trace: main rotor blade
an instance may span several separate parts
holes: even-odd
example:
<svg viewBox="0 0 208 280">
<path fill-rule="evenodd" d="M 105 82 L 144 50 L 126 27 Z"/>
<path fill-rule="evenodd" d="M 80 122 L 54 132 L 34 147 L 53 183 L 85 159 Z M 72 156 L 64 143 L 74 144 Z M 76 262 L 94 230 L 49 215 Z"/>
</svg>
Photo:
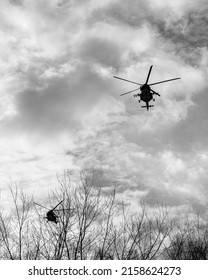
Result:
<svg viewBox="0 0 208 280">
<path fill-rule="evenodd" d="M 63 200 L 57 204 L 52 210 L 53 210 L 59 206 L 63 201 Z"/>
<path fill-rule="evenodd" d="M 150 84 L 148 85 L 150 86 L 158 84 L 167 82 L 180 79 L 182 78 L 173 78 L 175 79 L 171 79 L 158 82 Z"/>
<path fill-rule="evenodd" d="M 114 78 L 122 80 L 128 82 L 139 85 L 143 85 L 139 83 L 138 83 L 125 79 L 121 78 L 117 76 L 113 76 Z"/>
<path fill-rule="evenodd" d="M 125 95 L 132 92 L 139 90 L 141 88 L 137 88 L 137 89 L 130 91 L 127 92 L 120 95 L 121 96 Z"/>
<path fill-rule="evenodd" d="M 145 84 L 147 84 L 149 79 L 150 75 L 153 65 L 151 65 L 149 71 Z"/>
<path fill-rule="evenodd" d="M 151 91 L 155 94 L 159 96 L 160 96 L 160 94 L 151 89 L 149 90 Z"/>
<path fill-rule="evenodd" d="M 74 211 L 75 208 L 72 208 L 68 209 L 59 209 L 53 211 Z"/>
<path fill-rule="evenodd" d="M 34 204 L 38 205 L 39 206 L 48 210 L 49 210 L 49 209 L 39 204 L 34 202 Z"/>
</svg>

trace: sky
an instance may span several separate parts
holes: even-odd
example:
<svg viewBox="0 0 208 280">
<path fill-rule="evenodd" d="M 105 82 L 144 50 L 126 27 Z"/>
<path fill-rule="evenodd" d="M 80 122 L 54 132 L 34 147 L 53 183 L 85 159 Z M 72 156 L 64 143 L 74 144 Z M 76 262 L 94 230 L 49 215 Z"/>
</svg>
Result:
<svg viewBox="0 0 208 280">
<path fill-rule="evenodd" d="M 171 208 L 175 214 L 182 215 L 198 213 L 205 218 L 208 213 L 208 87 L 208 44 L 208 3 L 204 0 L 105 0 L 101 1 L 91 0 L 44 0 L 0 0 L 0 149 L 1 205 L 8 205 L 8 185 L 19 184 L 29 194 L 33 194 L 37 198 L 43 198 L 58 184 L 56 176 L 66 170 L 75 171 L 94 168 L 98 185 L 109 191 L 115 186 L 120 197 L 133 209 L 139 209 L 141 200 L 153 209 L 159 202 Z M 114 79 L 115 75 L 140 83 L 145 82 L 151 64 L 153 67 L 149 82 L 152 83 L 181 76 L 180 80 L 153 86 L 154 90 L 160 93 L 160 97 L 156 96 L 155 107 L 149 111 L 143 110 L 131 93 L 122 97 L 121 93 L 135 89 L 135 85 Z"/>
</svg>

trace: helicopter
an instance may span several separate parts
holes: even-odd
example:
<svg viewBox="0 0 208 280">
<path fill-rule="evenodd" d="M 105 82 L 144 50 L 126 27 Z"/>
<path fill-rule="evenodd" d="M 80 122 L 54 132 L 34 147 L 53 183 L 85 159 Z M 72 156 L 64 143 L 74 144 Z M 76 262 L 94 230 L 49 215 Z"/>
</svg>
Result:
<svg viewBox="0 0 208 280">
<path fill-rule="evenodd" d="M 53 208 L 51 210 L 47 208 L 46 207 L 34 202 L 34 204 L 35 204 L 39 206 L 48 210 L 50 210 L 46 213 L 46 217 L 43 218 L 47 219 L 47 222 L 49 222 L 49 221 L 57 224 L 58 222 L 58 217 L 54 211 L 59 211 L 70 210 L 74 210 L 72 209 L 61 209 L 57 210 L 59 209 L 56 210 L 57 207 L 62 203 L 63 203 L 63 200 L 60 202 Z"/>
<path fill-rule="evenodd" d="M 121 96 L 134 92 L 140 89 L 141 93 L 133 95 L 135 96 L 133 97 L 140 97 L 140 100 L 137 101 L 140 102 L 142 101 L 146 103 L 146 105 L 144 106 L 140 106 L 143 108 L 147 108 L 148 111 L 150 107 L 154 107 L 154 105 L 149 105 L 149 103 L 151 100 L 155 101 L 155 100 L 152 95 L 156 95 L 160 96 L 160 94 L 151 89 L 151 86 L 158 84 L 167 82 L 180 79 L 182 78 L 175 78 L 167 80 L 164 80 L 162 81 L 149 84 L 148 83 L 149 79 L 152 69 L 153 65 L 151 65 L 147 76 L 146 82 L 143 84 L 142 84 L 125 79 L 117 76 L 112 76 L 117 79 L 118 79 L 131 83 L 138 85 L 140 85 L 140 87 L 130 91 L 124 93 L 119 96 Z"/>
</svg>

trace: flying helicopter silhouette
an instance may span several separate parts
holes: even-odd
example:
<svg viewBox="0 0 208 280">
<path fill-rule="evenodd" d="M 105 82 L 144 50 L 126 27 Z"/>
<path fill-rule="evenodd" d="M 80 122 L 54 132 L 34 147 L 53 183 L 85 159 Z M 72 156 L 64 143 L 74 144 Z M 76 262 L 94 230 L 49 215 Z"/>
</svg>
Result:
<svg viewBox="0 0 208 280">
<path fill-rule="evenodd" d="M 46 217 L 44 217 L 49 223 L 49 221 L 57 224 L 58 222 L 58 215 L 54 212 L 57 211 L 72 210 L 74 209 L 56 209 L 62 202 L 63 204 L 63 200 L 56 205 L 56 206 L 51 209 L 46 208 L 46 207 L 39 204 L 35 202 L 33 203 L 39 206 L 48 210 L 50 210 L 46 213 Z"/>
<path fill-rule="evenodd" d="M 180 79 L 182 78 L 176 78 L 165 80 L 162 81 L 149 84 L 148 83 L 149 79 L 152 69 L 153 65 L 151 65 L 147 76 L 146 82 L 143 84 L 142 84 L 125 79 L 117 76 L 112 76 L 117 79 L 118 79 L 131 83 L 138 85 L 140 85 L 140 87 L 130 91 L 124 93 L 119 96 L 121 96 L 134 92 L 140 89 L 140 92 L 142 93 L 136 94 L 135 93 L 134 97 L 140 97 L 140 101 L 139 99 L 138 102 L 142 101 L 146 103 L 146 105 L 144 106 L 140 106 L 143 108 L 147 108 L 148 111 L 150 107 L 154 107 L 154 105 L 149 105 L 149 103 L 151 100 L 155 101 L 155 100 L 152 95 L 156 95 L 160 96 L 160 94 L 151 89 L 151 86 L 158 84 L 167 82 Z"/>
</svg>

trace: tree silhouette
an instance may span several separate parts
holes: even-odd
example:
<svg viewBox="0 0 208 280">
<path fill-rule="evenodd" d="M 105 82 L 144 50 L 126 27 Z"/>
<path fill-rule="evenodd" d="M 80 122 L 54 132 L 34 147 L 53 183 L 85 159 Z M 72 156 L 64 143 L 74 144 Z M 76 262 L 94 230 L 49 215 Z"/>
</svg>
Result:
<svg viewBox="0 0 208 280">
<path fill-rule="evenodd" d="M 162 258 L 171 259 L 207 259 L 208 255 L 208 235 L 206 224 L 199 218 L 194 221 L 188 222 L 182 227 L 175 224 L 169 219 L 169 211 L 165 206 L 160 206 L 153 212 L 151 208 L 147 208 L 144 203 L 141 203 L 139 212 L 131 213 L 116 192 L 116 188 L 107 191 L 96 184 L 94 173 L 92 169 L 92 172 L 81 171 L 79 181 L 73 181 L 69 172 L 64 172 L 61 176 L 57 176 L 58 187 L 50 193 L 47 199 L 47 208 L 51 209 L 61 201 L 64 200 L 58 207 L 56 212 L 58 223 L 49 222 L 45 218 L 45 210 L 34 204 L 33 196 L 28 196 L 22 191 L 20 186 L 16 185 L 10 186 L 10 190 L 13 207 L 10 212 L 0 209 L 0 259 L 28 259 L 37 260 L 41 259 L 52 260 L 70 259 L 74 260 L 95 259 L 103 260 L 112 259 L 126 260 L 137 259 L 158 259 Z"/>
</svg>

